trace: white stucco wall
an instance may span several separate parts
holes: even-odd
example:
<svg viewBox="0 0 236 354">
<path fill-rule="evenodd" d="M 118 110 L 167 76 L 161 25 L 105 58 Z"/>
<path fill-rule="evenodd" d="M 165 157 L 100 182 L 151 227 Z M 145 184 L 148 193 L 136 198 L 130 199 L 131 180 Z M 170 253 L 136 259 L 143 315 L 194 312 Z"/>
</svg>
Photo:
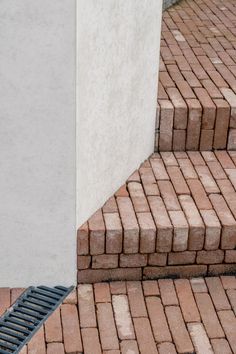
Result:
<svg viewBox="0 0 236 354">
<path fill-rule="evenodd" d="M 0 7 L 0 286 L 25 286 L 42 283 L 51 285 L 76 283 L 75 190 L 75 26 L 75 0 L 0 0 Z"/>
<path fill-rule="evenodd" d="M 77 146 L 77 222 L 78 226 L 88 218 L 114 192 L 148 155 L 153 152 L 156 108 L 160 31 L 162 8 L 162 1 L 156 0 L 77 0 Z"/>
</svg>

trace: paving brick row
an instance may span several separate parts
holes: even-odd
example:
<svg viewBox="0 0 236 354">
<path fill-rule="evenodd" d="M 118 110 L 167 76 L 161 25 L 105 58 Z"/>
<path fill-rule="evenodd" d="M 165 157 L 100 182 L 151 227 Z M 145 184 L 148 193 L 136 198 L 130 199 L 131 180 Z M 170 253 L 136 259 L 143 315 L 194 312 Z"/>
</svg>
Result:
<svg viewBox="0 0 236 354">
<path fill-rule="evenodd" d="M 181 0 L 177 6 L 165 10 L 162 25 L 159 86 L 158 103 L 160 110 L 156 127 L 156 151 L 162 151 L 229 149 L 236 149 L 236 58 L 235 45 L 236 41 L 235 24 L 236 10 L 229 0 L 224 1 L 223 7 L 221 1 L 215 2 L 211 1 L 198 3 L 196 0 L 188 1 Z"/>
<path fill-rule="evenodd" d="M 167 276 L 185 273 L 188 266 L 192 266 L 195 272 L 202 275 L 211 274 L 229 273 L 236 268 L 236 156 L 233 151 L 222 150 L 214 152 L 210 151 L 168 152 L 155 153 L 148 159 L 130 176 L 125 184 L 79 229 L 77 234 L 78 240 L 78 279 L 80 283 L 97 282 L 108 280 L 138 280 L 162 276 Z M 177 265 L 181 266 L 176 274 Z M 6 298 L 9 290 L 5 290 Z"/>
</svg>

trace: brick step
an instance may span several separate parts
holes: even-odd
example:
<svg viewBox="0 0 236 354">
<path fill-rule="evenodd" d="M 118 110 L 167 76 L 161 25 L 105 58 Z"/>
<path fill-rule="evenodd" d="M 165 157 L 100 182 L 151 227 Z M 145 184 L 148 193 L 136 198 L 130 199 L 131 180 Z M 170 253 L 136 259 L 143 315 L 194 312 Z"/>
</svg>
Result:
<svg viewBox="0 0 236 354">
<path fill-rule="evenodd" d="M 156 278 L 171 276 L 192 276 L 220 274 L 236 272 L 236 152 L 232 151 L 198 152 L 167 152 L 155 153 L 141 165 L 120 189 L 78 230 L 78 283 L 110 280 L 132 280 Z"/>
<path fill-rule="evenodd" d="M 236 16 L 229 17 L 228 8 L 224 12 L 217 4 L 209 3 L 204 3 L 204 15 L 205 21 L 202 20 L 202 12 L 195 2 L 180 1 L 178 4 L 163 13 L 160 67 L 155 146 L 156 151 L 172 151 L 225 149 L 236 150 L 236 34 L 235 30 L 236 22 Z M 217 14 L 216 18 L 213 13 Z"/>
</svg>

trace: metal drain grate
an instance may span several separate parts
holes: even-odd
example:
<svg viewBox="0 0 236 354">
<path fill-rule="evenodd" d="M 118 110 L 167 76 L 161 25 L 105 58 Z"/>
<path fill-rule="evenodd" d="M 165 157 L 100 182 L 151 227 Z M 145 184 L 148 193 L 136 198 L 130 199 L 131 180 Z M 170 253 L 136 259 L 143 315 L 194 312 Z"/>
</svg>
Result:
<svg viewBox="0 0 236 354">
<path fill-rule="evenodd" d="M 31 338 L 46 320 L 62 302 L 73 289 L 73 287 L 67 288 L 60 286 L 58 286 L 51 288 L 44 286 L 40 286 L 38 287 L 30 287 L 19 297 L 15 303 L 0 319 L 0 354 L 18 353 L 26 343 L 28 343 Z"/>
</svg>

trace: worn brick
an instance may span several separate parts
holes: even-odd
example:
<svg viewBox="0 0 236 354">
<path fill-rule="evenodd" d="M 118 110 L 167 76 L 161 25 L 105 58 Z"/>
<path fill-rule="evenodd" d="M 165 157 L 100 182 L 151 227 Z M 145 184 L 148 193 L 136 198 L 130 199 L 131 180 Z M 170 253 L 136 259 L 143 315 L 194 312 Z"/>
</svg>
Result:
<svg viewBox="0 0 236 354">
<path fill-rule="evenodd" d="M 181 210 L 181 209 L 177 196 L 173 187 L 173 186 L 170 181 L 158 181 L 158 184 L 160 191 L 162 197 L 166 207 L 168 211 L 177 210 Z"/>
<path fill-rule="evenodd" d="M 185 150 L 186 142 L 186 130 L 180 130 L 174 129 L 173 132 L 173 151 L 180 151 Z"/>
<path fill-rule="evenodd" d="M 125 340 L 120 343 L 121 349 L 121 353 L 124 354 L 128 354 L 130 353 L 135 354 L 139 354 L 139 351 L 138 346 L 136 340 Z"/>
<path fill-rule="evenodd" d="M 159 354 L 177 354 L 174 344 L 169 342 L 163 342 L 158 345 L 158 348 Z"/>
<path fill-rule="evenodd" d="M 11 297 L 10 288 L 0 288 L 0 316 L 10 307 L 11 303 Z"/>
<path fill-rule="evenodd" d="M 186 129 L 187 125 L 187 106 L 185 102 L 178 89 L 176 88 L 167 88 L 167 93 L 174 107 L 174 128 L 177 129 Z"/>
<path fill-rule="evenodd" d="M 231 308 L 225 292 L 219 277 L 209 277 L 205 279 L 207 280 L 206 281 L 212 300 L 217 311 L 222 310 L 227 310 Z"/>
<path fill-rule="evenodd" d="M 127 282 L 127 290 L 129 301 L 130 308 L 132 316 L 133 317 L 143 317 L 147 316 L 147 312 L 145 304 L 142 286 L 141 282 L 136 281 L 134 282 Z"/>
<path fill-rule="evenodd" d="M 171 335 L 168 326 L 164 311 L 164 308 L 160 299 L 161 298 L 155 297 L 147 297 L 146 300 L 147 308 L 150 319 L 152 329 L 155 340 L 158 343 L 171 341 Z"/>
<path fill-rule="evenodd" d="M 208 197 L 201 183 L 198 179 L 191 179 L 187 181 L 189 187 L 191 191 L 192 196 L 197 206 L 200 210 L 207 210 L 212 209 L 212 206 Z"/>
<path fill-rule="evenodd" d="M 146 318 L 134 318 L 134 324 L 138 343 L 140 352 L 141 354 L 145 354 L 148 347 L 149 354 L 158 354 L 155 342 L 153 336 L 149 320 Z M 145 331 L 143 331 L 143 328 L 145 328 Z"/>
<path fill-rule="evenodd" d="M 236 289 L 236 277 L 234 276 L 221 276 L 221 281 L 223 286 L 225 290 L 234 289 Z"/>
<path fill-rule="evenodd" d="M 232 354 L 232 352 L 228 343 L 227 340 L 222 338 L 223 339 L 212 339 L 211 342 L 213 349 L 215 354 Z"/>
<path fill-rule="evenodd" d="M 201 250 L 203 247 L 204 243 L 205 227 L 204 225 L 201 217 L 192 198 L 190 196 L 184 195 L 180 195 L 179 198 L 180 202 L 185 214 L 188 221 L 190 227 L 189 234 L 189 238 L 188 249 L 191 250 Z"/>
<path fill-rule="evenodd" d="M 225 100 L 219 99 L 221 100 L 214 100 L 214 104 L 216 105 L 216 115 L 215 130 L 213 147 L 216 149 L 224 149 L 227 147 L 227 143 L 228 131 L 230 119 L 230 107 Z"/>
<path fill-rule="evenodd" d="M 172 183 L 177 194 L 190 194 L 190 191 L 184 178 L 179 167 L 173 166 L 168 166 L 167 169 L 169 175 Z"/>
<path fill-rule="evenodd" d="M 77 251 L 78 255 L 88 255 L 89 251 L 88 225 L 89 224 L 85 223 L 78 229 L 77 234 Z"/>
<path fill-rule="evenodd" d="M 101 348 L 98 331 L 97 328 L 83 328 L 81 331 L 84 349 L 84 353 L 89 354 L 102 354 Z"/>
<path fill-rule="evenodd" d="M 117 213 L 118 211 L 118 210 L 115 197 L 113 195 L 112 198 L 111 196 L 103 206 L 102 211 L 103 209 L 103 213 Z"/>
<path fill-rule="evenodd" d="M 64 346 L 63 343 L 49 343 L 47 347 L 47 354 L 65 354 Z"/>
<path fill-rule="evenodd" d="M 128 299 L 126 295 L 113 295 L 112 297 L 112 301 L 116 326 L 118 332 L 118 336 L 120 340 L 131 339 L 135 339 L 135 337 L 133 325 L 130 312 L 129 310 L 129 306 Z"/>
<path fill-rule="evenodd" d="M 106 230 L 106 253 L 121 253 L 122 251 L 122 242 L 123 234 L 122 227 L 119 215 L 116 211 L 115 213 L 104 213 L 104 218 Z"/>
<path fill-rule="evenodd" d="M 44 335 L 45 335 L 44 331 L 44 327 L 41 327 L 28 343 L 28 354 L 46 354 L 46 350 L 45 339 Z M 69 350 L 68 353 L 70 353 Z"/>
<path fill-rule="evenodd" d="M 160 125 L 160 130 L 159 147 L 160 151 L 170 151 L 172 148 L 172 132 L 174 120 L 174 108 L 171 102 L 167 100 L 159 100 L 161 116 Z"/>
<path fill-rule="evenodd" d="M 94 291 L 95 299 L 96 303 L 111 302 L 111 296 L 110 291 L 109 284 L 105 283 L 98 283 L 94 284 Z"/>
<path fill-rule="evenodd" d="M 126 283 L 122 281 L 114 281 L 110 283 L 110 290 L 112 295 L 126 294 Z"/>
<path fill-rule="evenodd" d="M 168 252 L 171 250 L 172 244 L 172 236 L 173 228 L 170 219 L 168 215 L 164 204 L 161 197 L 148 197 L 149 204 L 151 209 L 152 215 L 154 219 L 157 229 L 157 236 L 156 251 L 159 252 Z"/>
<path fill-rule="evenodd" d="M 151 158 L 150 160 L 154 175 L 155 175 L 156 180 L 169 180 L 169 177 L 167 173 L 166 169 L 163 162 L 160 158 Z"/>
<path fill-rule="evenodd" d="M 128 183 L 128 188 L 131 198 L 134 208 L 135 212 L 137 213 L 148 212 L 149 210 L 149 208 L 146 197 L 143 190 L 142 184 L 137 182 L 132 182 Z"/>
<path fill-rule="evenodd" d="M 145 213 L 137 213 L 137 218 L 139 223 L 140 229 L 140 253 L 151 253 L 155 252 L 156 242 L 156 229 L 151 213 L 147 212 Z"/>
<path fill-rule="evenodd" d="M 158 283 L 159 287 L 163 305 L 178 305 L 178 300 L 175 289 L 173 280 L 169 279 L 162 279 L 158 281 Z"/>
<path fill-rule="evenodd" d="M 93 255 L 103 254 L 105 249 L 105 226 L 103 218 L 102 211 L 98 210 L 89 220 L 88 222 L 90 234 L 90 254 Z"/>
<path fill-rule="evenodd" d="M 90 267 L 91 261 L 91 256 L 78 256 L 77 259 L 77 268 L 81 270 L 82 269 L 88 269 Z"/>
<path fill-rule="evenodd" d="M 80 324 L 81 328 L 86 327 L 96 327 L 96 318 L 95 311 L 94 298 L 92 285 L 88 284 L 83 284 L 85 285 L 78 285 L 78 302 L 79 310 Z"/>
<path fill-rule="evenodd" d="M 207 266 L 205 265 L 177 265 L 179 266 L 158 267 L 145 267 L 143 271 L 143 278 L 146 279 L 153 279 L 169 277 L 177 278 L 182 277 L 190 278 L 192 277 L 203 276 L 207 274 Z M 219 271 L 218 274 L 220 273 Z"/>
<path fill-rule="evenodd" d="M 212 193 L 209 197 L 220 220 L 222 225 L 222 229 L 221 246 L 222 249 L 231 249 L 235 248 L 236 244 L 236 222 L 227 205 L 224 199 L 221 195 L 213 194 Z"/>
<path fill-rule="evenodd" d="M 236 263 L 236 250 L 226 250 L 225 253 L 225 262 L 228 263 Z"/>
<path fill-rule="evenodd" d="M 220 191 L 209 169 L 207 166 L 195 166 L 195 168 L 197 172 L 201 182 L 202 183 L 204 187 L 206 192 L 210 194 L 211 193 L 219 193 Z"/>
<path fill-rule="evenodd" d="M 205 243 L 204 248 L 207 250 L 215 250 L 219 247 L 221 234 L 221 226 L 218 218 L 214 210 L 201 210 L 200 212 L 206 227 Z"/>
<path fill-rule="evenodd" d="M 148 263 L 149 265 L 160 266 L 165 266 L 167 262 L 167 253 L 152 253 L 154 254 L 149 254 L 148 257 Z"/>
<path fill-rule="evenodd" d="M 83 352 L 79 321 L 78 313 L 76 305 L 67 304 L 63 304 L 61 307 L 62 326 L 63 330 L 63 335 L 65 350 L 66 353 L 72 353 L 70 354 Z"/>
<path fill-rule="evenodd" d="M 151 296 L 160 295 L 160 293 L 157 281 L 153 280 L 155 281 L 149 280 L 151 281 L 144 281 L 142 282 L 143 288 L 144 296 Z"/>
<path fill-rule="evenodd" d="M 196 263 L 201 264 L 215 264 L 222 263 L 224 259 L 224 251 L 220 250 L 216 250 L 208 251 L 203 250 L 197 252 L 197 256 Z"/>
<path fill-rule="evenodd" d="M 236 338 L 235 334 L 236 322 L 236 318 L 233 312 L 234 311 L 228 310 L 224 311 L 219 311 L 218 314 L 219 318 L 225 333 L 227 340 L 228 340 L 234 354 L 236 351 Z"/>
<path fill-rule="evenodd" d="M 200 323 L 188 323 L 187 325 L 191 338 L 197 354 L 203 353 L 206 354 L 214 354 L 211 344 L 207 335 L 205 331 L 204 326 Z"/>
<path fill-rule="evenodd" d="M 178 306 L 167 306 L 165 309 L 170 329 L 171 332 L 178 352 L 181 353 L 192 353 L 194 349 L 193 348 L 192 343 L 187 330 L 180 310 Z"/>
<path fill-rule="evenodd" d="M 214 127 L 215 122 L 216 108 L 214 103 L 207 92 L 204 88 L 195 88 L 194 91 L 198 98 L 203 108 L 202 123 L 202 129 L 213 129 Z"/>
<path fill-rule="evenodd" d="M 130 198 L 124 197 L 119 197 L 121 198 L 117 198 L 117 202 L 124 230 L 124 252 L 127 253 L 137 253 L 139 249 L 139 229 L 137 221 L 133 207 Z"/>
<path fill-rule="evenodd" d="M 217 317 L 217 315 L 210 297 L 209 294 L 205 293 L 195 293 L 195 297 L 197 304 L 202 320 L 203 323 L 209 338 L 222 338 L 224 337 L 224 333 Z"/>
<path fill-rule="evenodd" d="M 208 292 L 208 291 L 204 278 L 192 278 L 194 279 L 190 279 L 191 286 L 194 293 L 201 293 Z"/>
<path fill-rule="evenodd" d="M 128 254 L 130 255 L 122 254 L 120 256 L 120 267 L 125 267 L 123 268 L 130 267 L 142 267 L 147 265 L 147 257 L 149 257 L 145 254 L 141 254 L 137 253 L 138 254 Z"/>
<path fill-rule="evenodd" d="M 170 211 L 169 213 L 172 223 L 174 227 L 173 244 L 173 250 L 178 252 L 186 250 L 188 246 L 189 230 L 188 222 L 187 221 L 183 212 L 181 211 Z"/>
<path fill-rule="evenodd" d="M 78 283 L 83 284 L 89 283 L 93 283 L 107 281 L 131 280 L 134 280 L 141 279 L 142 275 L 141 268 L 118 268 L 114 269 L 92 269 L 82 270 L 78 271 Z"/>
<path fill-rule="evenodd" d="M 200 317 L 199 312 L 194 299 L 189 280 L 183 279 L 179 279 L 174 281 L 178 298 L 179 300 L 180 306 L 185 322 L 200 322 Z"/>
<path fill-rule="evenodd" d="M 118 255 L 114 255 L 104 254 L 103 255 L 99 255 L 95 256 L 92 257 L 92 268 L 97 269 L 104 269 L 117 268 L 118 266 Z"/>
<path fill-rule="evenodd" d="M 181 265 L 190 264 L 194 264 L 196 259 L 196 252 L 194 251 L 185 251 L 183 252 L 172 252 L 168 254 L 168 264 L 171 265 Z"/>
<path fill-rule="evenodd" d="M 190 160 L 188 159 L 180 158 L 182 159 L 178 159 L 178 162 L 181 170 L 184 177 L 187 181 L 190 179 L 197 179 L 198 177 L 194 168 Z"/>
<path fill-rule="evenodd" d="M 57 310 L 53 312 L 51 316 L 49 317 L 45 323 L 45 335 L 46 341 L 47 343 L 56 342 L 62 342 L 62 330 L 60 313 L 60 309 L 58 308 Z"/>
<path fill-rule="evenodd" d="M 97 305 L 97 312 L 98 326 L 100 335 L 101 345 L 103 350 L 114 350 L 119 349 L 119 345 L 113 314 L 112 307 L 110 303 L 100 303 L 98 304 Z"/>
<path fill-rule="evenodd" d="M 187 102 L 188 108 L 188 123 L 187 130 L 186 149 L 189 150 L 196 150 L 199 148 L 200 136 L 201 125 L 202 113 L 202 109 L 201 105 L 198 100 L 194 99 L 189 99 L 185 102 Z"/>
</svg>

